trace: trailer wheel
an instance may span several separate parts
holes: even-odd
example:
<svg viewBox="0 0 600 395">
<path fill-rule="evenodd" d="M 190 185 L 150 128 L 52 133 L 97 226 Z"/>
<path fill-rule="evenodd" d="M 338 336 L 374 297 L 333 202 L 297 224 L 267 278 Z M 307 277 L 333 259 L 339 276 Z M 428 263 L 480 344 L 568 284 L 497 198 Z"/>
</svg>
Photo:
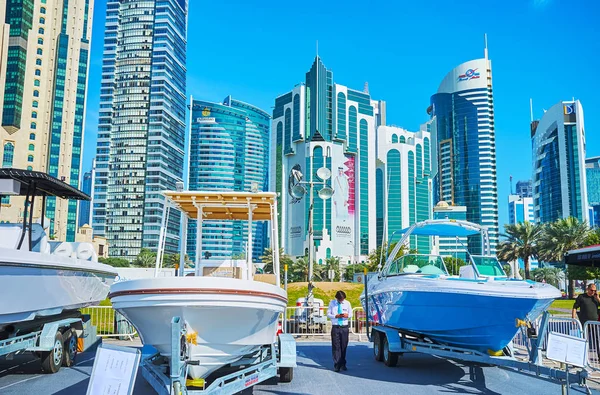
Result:
<svg viewBox="0 0 600 395">
<path fill-rule="evenodd" d="M 373 348 L 375 360 L 379 362 L 383 360 L 383 352 L 382 341 L 382 337 L 384 337 L 379 331 L 375 330 L 373 332 Z"/>
<path fill-rule="evenodd" d="M 389 349 L 389 342 L 387 338 L 386 336 L 383 341 L 383 361 L 387 367 L 392 367 L 396 366 L 398 359 L 398 353 L 391 352 Z"/>
<path fill-rule="evenodd" d="M 293 368 L 289 367 L 280 367 L 279 370 L 279 381 L 283 383 L 288 383 L 292 381 L 293 379 Z"/>
<path fill-rule="evenodd" d="M 71 328 L 64 332 L 63 336 L 64 342 L 64 351 L 63 366 L 68 367 L 73 366 L 77 353 L 77 343 L 78 337 L 75 329 Z"/>
<path fill-rule="evenodd" d="M 42 352 L 42 370 L 46 373 L 54 373 L 58 372 L 62 364 L 63 360 L 64 344 L 63 337 L 60 331 L 58 331 L 55 336 L 53 348 L 51 351 Z"/>
</svg>

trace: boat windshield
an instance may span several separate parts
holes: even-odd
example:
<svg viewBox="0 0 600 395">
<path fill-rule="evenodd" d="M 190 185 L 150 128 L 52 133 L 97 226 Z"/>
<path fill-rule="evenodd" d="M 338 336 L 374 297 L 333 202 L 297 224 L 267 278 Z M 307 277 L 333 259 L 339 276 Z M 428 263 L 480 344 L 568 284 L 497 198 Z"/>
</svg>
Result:
<svg viewBox="0 0 600 395">
<path fill-rule="evenodd" d="M 507 276 L 497 259 L 493 256 L 480 256 L 470 255 L 480 275 L 485 276 Z"/>
<path fill-rule="evenodd" d="M 390 264 L 386 273 L 388 276 L 408 274 L 425 274 L 448 275 L 447 270 L 441 257 L 436 255 L 418 255 L 411 254 L 402 256 L 390 263 Z"/>
</svg>

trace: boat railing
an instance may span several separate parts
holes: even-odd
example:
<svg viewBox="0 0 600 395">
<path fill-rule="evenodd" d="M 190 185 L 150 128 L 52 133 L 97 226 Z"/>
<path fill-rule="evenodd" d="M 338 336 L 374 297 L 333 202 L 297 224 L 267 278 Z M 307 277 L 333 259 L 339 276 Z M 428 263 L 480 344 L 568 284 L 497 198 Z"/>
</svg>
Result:
<svg viewBox="0 0 600 395">
<path fill-rule="evenodd" d="M 438 255 L 416 254 L 406 254 L 390 262 L 383 271 L 384 277 L 413 274 L 432 275 L 448 275 L 448 271 L 442 258 Z"/>
</svg>

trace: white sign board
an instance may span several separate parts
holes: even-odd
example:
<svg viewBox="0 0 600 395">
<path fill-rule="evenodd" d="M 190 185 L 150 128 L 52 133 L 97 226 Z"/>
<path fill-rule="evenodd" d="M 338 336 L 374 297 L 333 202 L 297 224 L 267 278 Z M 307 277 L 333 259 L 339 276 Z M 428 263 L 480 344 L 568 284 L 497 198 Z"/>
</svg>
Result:
<svg viewBox="0 0 600 395">
<path fill-rule="evenodd" d="M 547 358 L 559 362 L 579 367 L 585 367 L 587 354 L 587 343 L 586 339 L 566 335 L 553 332 L 550 331 L 547 344 Z"/>
<path fill-rule="evenodd" d="M 101 344 L 97 350 L 95 360 L 86 395 L 132 395 L 136 376 L 141 356 L 140 350 L 132 348 L 107 345 Z"/>
</svg>

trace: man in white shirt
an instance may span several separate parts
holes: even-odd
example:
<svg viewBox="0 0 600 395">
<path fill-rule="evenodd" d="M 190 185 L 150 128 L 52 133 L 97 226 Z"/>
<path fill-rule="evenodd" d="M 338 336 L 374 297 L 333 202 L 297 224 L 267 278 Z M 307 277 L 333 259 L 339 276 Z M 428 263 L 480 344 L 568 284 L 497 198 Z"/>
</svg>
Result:
<svg viewBox="0 0 600 395">
<path fill-rule="evenodd" d="M 331 338 L 332 344 L 332 352 L 334 364 L 334 369 L 337 373 L 341 370 L 347 371 L 346 362 L 346 354 L 349 338 L 349 334 L 348 317 L 350 316 L 352 309 L 350 303 L 346 300 L 346 294 L 342 291 L 338 291 L 335 296 L 336 299 L 331 301 L 328 308 L 327 316 L 331 320 L 332 324 Z"/>
</svg>

